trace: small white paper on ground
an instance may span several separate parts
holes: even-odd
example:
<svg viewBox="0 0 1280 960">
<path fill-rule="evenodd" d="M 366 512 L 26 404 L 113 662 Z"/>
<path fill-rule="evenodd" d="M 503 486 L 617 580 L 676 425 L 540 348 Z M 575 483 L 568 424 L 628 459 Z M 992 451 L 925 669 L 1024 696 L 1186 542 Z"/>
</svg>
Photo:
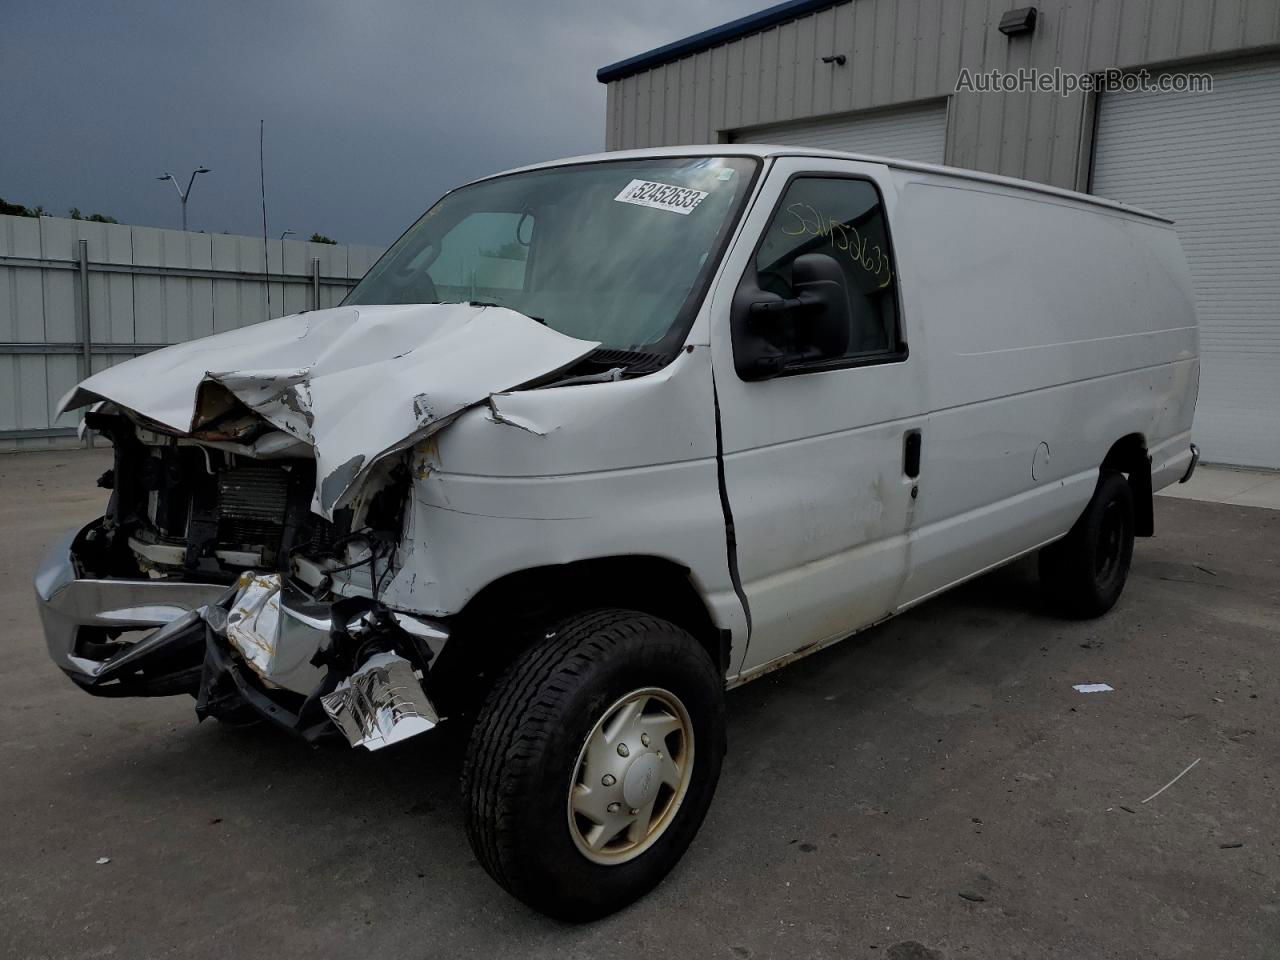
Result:
<svg viewBox="0 0 1280 960">
<path fill-rule="evenodd" d="M 1111 692 L 1114 688 L 1105 683 L 1087 683 L 1085 684 L 1077 684 L 1072 687 L 1078 692 L 1087 694 L 1090 693 Z"/>
</svg>

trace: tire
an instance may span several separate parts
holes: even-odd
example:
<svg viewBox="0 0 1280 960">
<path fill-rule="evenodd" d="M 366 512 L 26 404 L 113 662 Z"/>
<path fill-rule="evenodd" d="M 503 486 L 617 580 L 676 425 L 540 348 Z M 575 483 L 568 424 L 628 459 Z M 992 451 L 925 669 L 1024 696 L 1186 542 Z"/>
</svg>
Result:
<svg viewBox="0 0 1280 960">
<path fill-rule="evenodd" d="M 702 823 L 717 784 L 725 748 L 724 680 L 705 650 L 687 632 L 664 620 L 631 611 L 603 610 L 570 617 L 540 643 L 520 656 L 498 681 L 478 715 L 467 752 L 462 781 L 468 837 L 479 863 L 504 889 L 530 906 L 560 920 L 583 921 L 605 916 L 633 902 L 658 884 L 680 859 Z M 610 841 L 611 831 L 629 817 L 633 823 Z"/>
<path fill-rule="evenodd" d="M 1040 578 L 1051 606 L 1061 615 L 1077 619 L 1099 617 L 1112 608 L 1123 591 L 1131 563 L 1134 539 L 1134 502 L 1129 484 L 1121 472 L 1105 471 L 1101 474 L 1091 501 L 1065 538 L 1043 549 L 1039 558 Z"/>
</svg>

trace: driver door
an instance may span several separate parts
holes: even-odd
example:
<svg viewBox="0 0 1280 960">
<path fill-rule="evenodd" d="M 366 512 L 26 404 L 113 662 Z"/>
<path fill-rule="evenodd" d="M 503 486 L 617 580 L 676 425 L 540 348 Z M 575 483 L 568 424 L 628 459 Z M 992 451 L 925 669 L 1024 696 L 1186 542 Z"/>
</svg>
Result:
<svg viewBox="0 0 1280 960">
<path fill-rule="evenodd" d="M 926 402 L 921 363 L 910 350 L 920 334 L 903 311 L 890 228 L 895 193 L 887 169 L 881 165 L 821 158 L 781 158 L 774 163 L 712 303 L 713 361 L 721 422 L 726 492 L 734 523 L 739 573 L 751 620 L 750 638 L 739 671 L 752 671 L 799 650 L 837 640 L 894 612 L 908 569 L 908 529 L 919 495 L 919 451 L 924 438 Z M 739 368 L 746 348 L 743 331 L 774 320 L 743 315 L 754 300 L 795 298 L 790 267 L 798 256 L 821 253 L 839 263 L 848 293 L 850 331 L 814 349 L 797 349 L 795 331 L 777 331 L 795 359 L 772 362 L 779 372 L 765 379 L 745 379 Z"/>
</svg>

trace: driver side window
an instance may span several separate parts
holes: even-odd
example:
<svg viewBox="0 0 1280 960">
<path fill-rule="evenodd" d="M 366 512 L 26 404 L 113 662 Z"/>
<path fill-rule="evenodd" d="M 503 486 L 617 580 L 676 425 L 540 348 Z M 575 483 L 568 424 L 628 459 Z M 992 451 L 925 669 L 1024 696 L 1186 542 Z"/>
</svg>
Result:
<svg viewBox="0 0 1280 960">
<path fill-rule="evenodd" d="M 827 254 L 838 264 L 847 288 L 850 309 L 848 342 L 842 356 L 824 358 L 819 364 L 792 363 L 790 369 L 892 360 L 905 354 L 898 313 L 897 278 L 882 204 L 876 186 L 864 179 L 804 176 L 792 180 L 777 208 L 757 251 L 755 265 L 760 289 L 786 299 L 798 295 L 792 283 L 792 267 L 798 257 L 815 253 Z"/>
</svg>

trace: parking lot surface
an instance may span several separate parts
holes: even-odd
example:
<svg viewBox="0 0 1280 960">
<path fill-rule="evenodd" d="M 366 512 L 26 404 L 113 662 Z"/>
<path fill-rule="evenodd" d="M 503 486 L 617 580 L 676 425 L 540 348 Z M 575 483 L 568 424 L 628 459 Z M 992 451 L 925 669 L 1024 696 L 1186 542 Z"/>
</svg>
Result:
<svg viewBox="0 0 1280 960">
<path fill-rule="evenodd" d="M 44 546 L 58 534 L 99 514 L 106 495 L 93 482 L 110 461 L 99 451 L 0 456 L 0 606 L 5 630 L 0 638 L 0 955 L 7 957 L 423 957 L 946 958 L 1275 958 L 1280 956 L 1280 743 L 1276 720 L 1280 672 L 1280 511 L 1159 498 L 1156 539 L 1138 541 L 1130 583 L 1117 609 L 1097 622 L 1062 622 L 1040 609 L 1032 562 L 1013 565 L 729 695 L 730 751 L 711 814 L 683 862 L 651 896 L 611 918 L 579 928 L 547 920 L 506 896 L 479 868 L 464 838 L 457 782 L 463 743 L 446 729 L 375 754 L 338 747 L 315 750 L 264 727 L 239 732 L 195 720 L 189 698 L 108 701 L 80 693 L 46 660 L 29 582 Z M 1108 683 L 1110 692 L 1080 694 L 1074 684 Z M 1143 802 L 1196 760 L 1185 777 Z"/>
</svg>

